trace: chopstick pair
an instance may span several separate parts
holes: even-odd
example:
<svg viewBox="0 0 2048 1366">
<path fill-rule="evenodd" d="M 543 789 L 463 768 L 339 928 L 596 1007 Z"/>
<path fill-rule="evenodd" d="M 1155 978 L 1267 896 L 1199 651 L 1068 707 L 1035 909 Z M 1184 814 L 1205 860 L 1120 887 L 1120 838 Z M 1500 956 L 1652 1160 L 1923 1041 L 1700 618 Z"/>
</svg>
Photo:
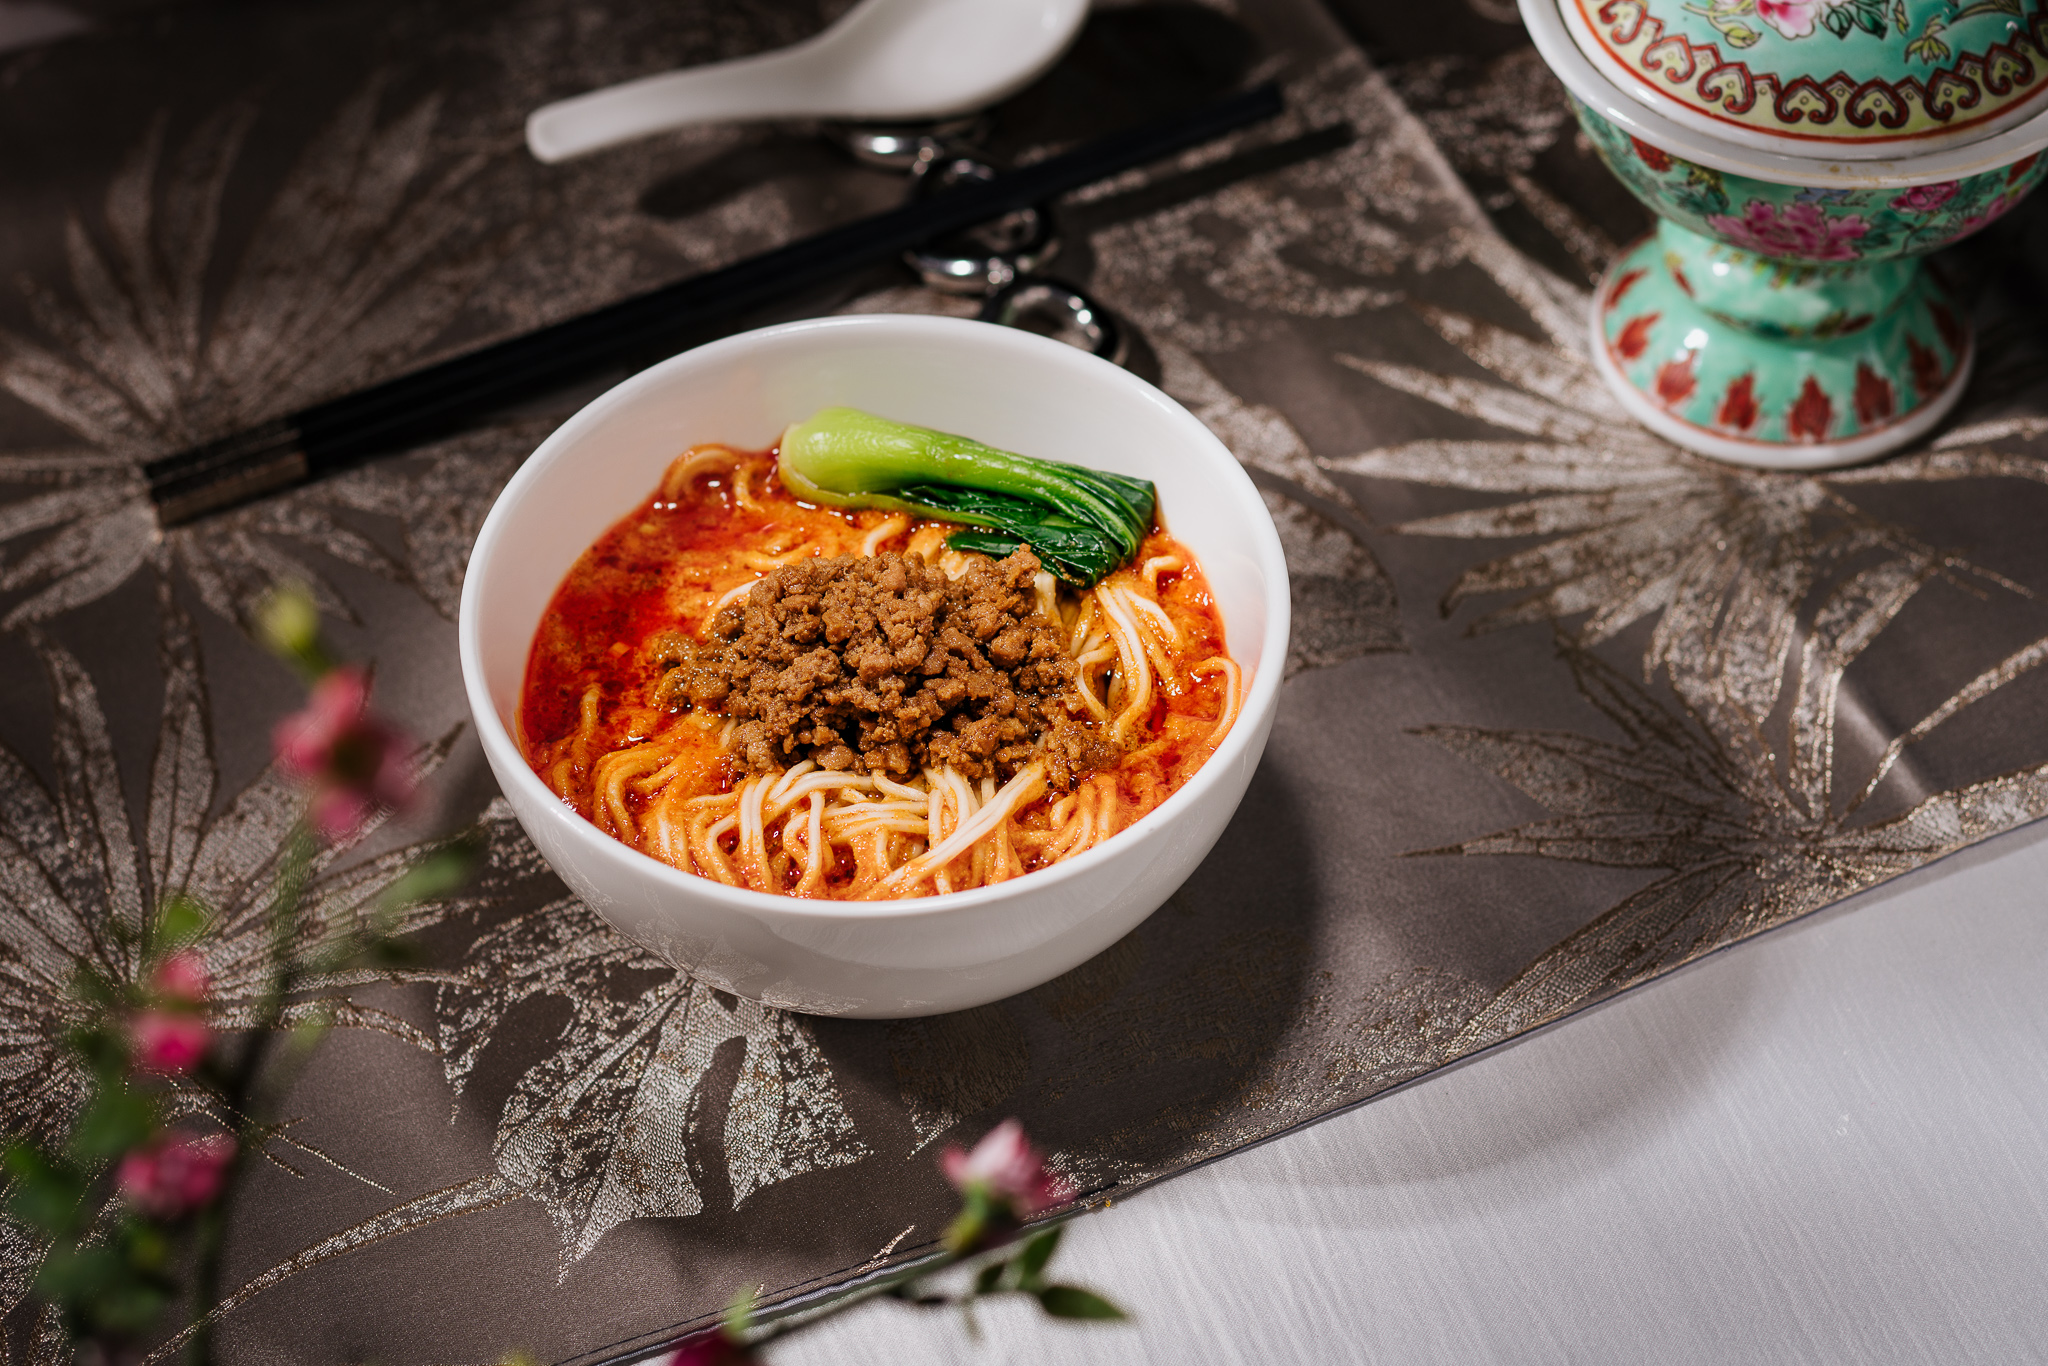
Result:
<svg viewBox="0 0 2048 1366">
<path fill-rule="evenodd" d="M 1270 82 L 1166 120 L 1113 135 L 985 182 L 965 182 L 942 194 L 868 217 L 324 402 L 145 464 L 142 469 L 162 525 L 174 525 L 308 480 L 368 456 L 398 450 L 446 433 L 507 403 L 575 380 L 693 329 L 711 326 L 859 269 L 894 259 L 906 250 L 1121 173 L 1273 116 L 1283 108 L 1278 86 Z"/>
</svg>

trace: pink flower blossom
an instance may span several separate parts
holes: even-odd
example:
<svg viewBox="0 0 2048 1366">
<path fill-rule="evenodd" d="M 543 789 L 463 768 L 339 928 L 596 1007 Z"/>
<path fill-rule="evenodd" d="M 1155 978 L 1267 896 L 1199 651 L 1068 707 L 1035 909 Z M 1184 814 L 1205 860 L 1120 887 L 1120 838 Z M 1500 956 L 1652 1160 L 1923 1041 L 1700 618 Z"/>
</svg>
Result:
<svg viewBox="0 0 2048 1366">
<path fill-rule="evenodd" d="M 1823 8 L 1822 0 L 1756 0 L 1756 12 L 1761 20 L 1770 25 L 1786 38 L 1796 39 L 1809 36 L 1813 33 L 1818 16 Z"/>
<path fill-rule="evenodd" d="M 203 1001 L 210 988 L 210 978 L 202 957 L 196 952 L 187 950 L 170 955 L 157 969 L 153 976 L 151 986 L 156 995 L 165 1000 L 196 1005 Z"/>
<path fill-rule="evenodd" d="M 346 667 L 330 671 L 313 688 L 306 708 L 280 722 L 272 736 L 279 769 L 312 785 L 309 820 L 324 839 L 336 844 L 354 836 L 376 812 L 404 809 L 413 797 L 416 778 L 409 762 L 410 738 L 368 711 L 368 681 L 360 669 Z"/>
<path fill-rule="evenodd" d="M 150 1009 L 139 1012 L 132 1020 L 130 1030 L 137 1065 L 147 1071 L 180 1075 L 190 1071 L 203 1060 L 210 1043 L 210 1030 L 204 1020 L 191 1014 Z"/>
<path fill-rule="evenodd" d="M 168 1219 L 187 1214 L 212 1202 L 222 1189 L 228 1164 L 233 1160 L 237 1145 L 231 1136 L 220 1133 L 204 1136 L 166 1134 L 127 1154 L 117 1167 L 118 1188 L 141 1213 L 154 1218 Z"/>
<path fill-rule="evenodd" d="M 2005 194 L 1995 199 L 1977 214 L 1965 218 L 1956 230 L 1955 237 L 1960 237 L 1975 231 L 2000 217 L 2019 200 L 2020 196 Z"/>
<path fill-rule="evenodd" d="M 1005 1205 L 1016 1218 L 1027 1218 L 1070 1197 L 1073 1191 L 1064 1179 L 1047 1170 L 1042 1159 L 1028 1141 L 1018 1120 L 1007 1119 L 982 1138 L 970 1153 L 952 1145 L 941 1155 L 940 1166 L 948 1181 L 965 1194 L 978 1189 L 993 1203 Z"/>
<path fill-rule="evenodd" d="M 1959 183 L 1953 180 L 1911 187 L 1892 199 L 1889 204 L 1892 208 L 1911 213 L 1927 213 L 1936 210 L 1953 198 L 1958 191 Z"/>
<path fill-rule="evenodd" d="M 1854 260 L 1858 254 L 1854 242 L 1868 230 L 1860 215 L 1827 216 L 1816 204 L 1790 203 L 1781 211 L 1765 201 L 1751 200 L 1739 219 L 1729 215 L 1709 215 L 1707 221 L 1725 242 L 1763 255 L 1825 261 Z"/>
<path fill-rule="evenodd" d="M 331 845 L 345 843 L 364 827 L 376 813 L 377 805 L 369 796 L 357 789 L 341 786 L 330 786 L 317 789 L 308 806 L 308 821 L 319 836 Z"/>
<path fill-rule="evenodd" d="M 282 720 L 274 730 L 273 741 L 278 765 L 290 776 L 309 780 L 323 775 L 346 736 L 366 718 L 368 698 L 368 680 L 360 668 L 344 667 L 331 670 L 312 687 L 306 708 Z"/>
</svg>

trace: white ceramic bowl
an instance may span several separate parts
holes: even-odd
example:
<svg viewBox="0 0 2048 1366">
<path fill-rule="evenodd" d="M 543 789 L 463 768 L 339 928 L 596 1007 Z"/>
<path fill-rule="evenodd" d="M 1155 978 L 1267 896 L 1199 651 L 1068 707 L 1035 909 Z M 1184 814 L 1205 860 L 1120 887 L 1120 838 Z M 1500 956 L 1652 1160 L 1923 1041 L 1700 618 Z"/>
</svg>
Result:
<svg viewBox="0 0 2048 1366">
<path fill-rule="evenodd" d="M 762 329 L 691 350 L 633 377 L 589 404 L 544 442 L 503 491 L 484 524 L 469 562 L 458 627 L 466 690 L 487 758 L 518 819 L 563 881 L 619 930 L 711 984 L 772 1005 L 816 1013 L 873 1017 L 924 1015 L 975 1006 L 1036 986 L 1092 957 L 1135 927 L 1185 880 L 1218 839 L 1243 795 L 1270 732 L 1288 639 L 1289 592 L 1282 548 L 1257 491 L 1228 450 L 1186 409 L 1127 371 L 1061 343 L 1014 329 L 948 318 L 892 315 L 830 318 Z M 995 446 L 1153 479 L 1168 526 L 1198 556 L 1223 616 L 1229 650 L 1247 673 L 1242 714 L 1210 762 L 1153 813 L 1094 850 L 1006 884 L 941 896 L 872 904 L 803 900 L 738 889 L 675 870 L 610 838 L 558 800 L 521 758 L 511 729 L 530 643 L 558 583 L 585 548 L 650 493 L 670 459 L 692 443 L 712 441 L 757 449 L 772 444 L 786 424 L 835 403 L 973 437 Z"/>
</svg>

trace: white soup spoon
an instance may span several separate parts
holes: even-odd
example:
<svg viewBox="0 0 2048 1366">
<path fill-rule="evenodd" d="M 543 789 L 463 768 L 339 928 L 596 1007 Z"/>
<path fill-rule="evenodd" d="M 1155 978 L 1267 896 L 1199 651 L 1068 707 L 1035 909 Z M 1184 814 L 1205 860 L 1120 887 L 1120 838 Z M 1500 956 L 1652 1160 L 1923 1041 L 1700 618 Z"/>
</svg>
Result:
<svg viewBox="0 0 2048 1366">
<path fill-rule="evenodd" d="M 540 161 L 553 163 L 673 128 L 704 122 L 812 117 L 862 120 L 942 118 L 988 107 L 1029 84 L 1051 67 L 1072 41 L 1086 16 L 1089 0 L 863 0 L 831 27 L 803 42 L 775 52 L 633 80 L 544 106 L 528 116 L 527 145 Z"/>
</svg>

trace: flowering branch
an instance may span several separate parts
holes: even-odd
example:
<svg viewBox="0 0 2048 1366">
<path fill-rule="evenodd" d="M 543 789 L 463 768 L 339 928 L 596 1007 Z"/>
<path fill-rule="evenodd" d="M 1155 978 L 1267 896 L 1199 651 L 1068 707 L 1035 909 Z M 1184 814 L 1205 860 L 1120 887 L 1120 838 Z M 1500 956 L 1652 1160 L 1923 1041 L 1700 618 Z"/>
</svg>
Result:
<svg viewBox="0 0 2048 1366">
<path fill-rule="evenodd" d="M 977 1299 L 1000 1294 L 1029 1295 L 1051 1317 L 1080 1320 L 1123 1320 L 1127 1315 L 1109 1300 L 1083 1287 L 1049 1282 L 1045 1274 L 1065 1228 L 1061 1223 L 1015 1243 L 1024 1221 L 1071 1198 L 1071 1187 L 1046 1167 L 1016 1119 L 1008 1119 L 984 1136 L 971 1152 L 950 1146 L 940 1157 L 941 1170 L 962 1196 L 962 1209 L 944 1235 L 939 1253 L 823 1302 L 756 1325 L 751 1292 L 741 1292 L 718 1327 L 695 1336 L 671 1354 L 662 1366 L 760 1366 L 762 1350 L 772 1343 L 870 1301 L 886 1297 L 922 1308 L 959 1307 L 971 1334 L 977 1331 L 972 1309 Z M 930 1287 L 929 1278 L 956 1266 L 971 1273 L 965 1292 L 947 1293 Z"/>
<path fill-rule="evenodd" d="M 50 1243 L 35 1288 L 61 1311 L 68 1334 L 110 1364 L 130 1361 L 162 1333 L 161 1317 L 182 1295 L 192 1306 L 189 1360 L 209 1363 L 229 1202 L 250 1157 L 274 1137 L 278 1126 L 267 1120 L 330 1023 L 317 1012 L 283 1032 L 294 998 L 317 976 L 352 967 L 392 967 L 405 956 L 396 936 L 406 905 L 446 894 L 467 877 L 476 850 L 459 840 L 420 859 L 373 904 L 365 922 L 309 934 L 305 889 L 326 848 L 352 842 L 375 819 L 407 810 L 417 787 L 410 739 L 370 710 L 366 671 L 333 661 L 319 639 L 317 611 L 302 590 L 274 593 L 259 620 L 260 634 L 309 684 L 308 705 L 276 727 L 276 767 L 305 787 L 305 806 L 279 852 L 266 908 L 268 947 L 262 984 L 238 1045 L 225 1047 L 206 1020 L 211 984 L 200 948 L 216 922 L 210 909 L 184 894 L 170 894 L 127 948 L 144 973 L 139 985 L 117 980 L 81 964 L 73 981 L 88 1020 L 67 1041 L 89 1079 L 89 1099 L 61 1144 L 9 1142 L 3 1159 L 13 1187 L 7 1210 Z M 220 1127 L 208 1132 L 176 1119 L 194 1112 L 214 1116 Z M 189 1292 L 174 1273 L 181 1262 L 193 1268 Z"/>
</svg>

